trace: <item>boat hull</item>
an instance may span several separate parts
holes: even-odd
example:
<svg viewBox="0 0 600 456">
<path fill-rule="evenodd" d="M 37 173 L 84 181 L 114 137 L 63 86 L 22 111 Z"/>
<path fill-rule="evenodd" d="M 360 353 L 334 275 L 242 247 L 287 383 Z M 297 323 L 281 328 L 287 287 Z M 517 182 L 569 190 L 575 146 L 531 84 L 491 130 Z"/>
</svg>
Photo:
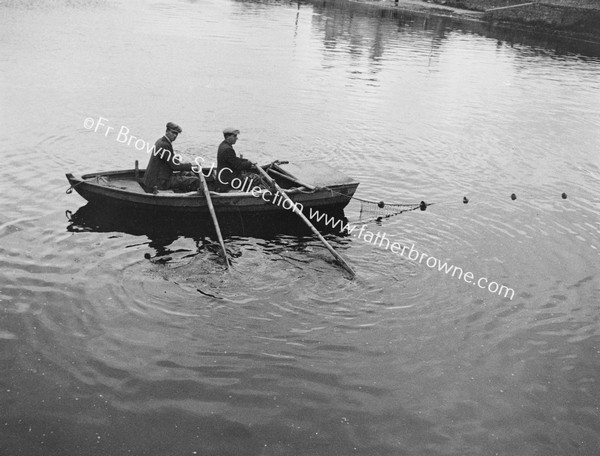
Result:
<svg viewBox="0 0 600 456">
<path fill-rule="evenodd" d="M 124 170 L 89 174 L 77 177 L 70 173 L 66 176 L 72 188 L 87 201 L 98 206 L 132 210 L 164 215 L 175 214 L 193 214 L 197 217 L 205 217 L 209 220 L 208 204 L 204 194 L 199 192 L 177 193 L 170 191 L 160 191 L 155 194 L 145 192 L 138 182 L 144 171 Z M 274 191 L 264 189 L 255 191 L 234 191 L 226 193 L 211 192 L 211 198 L 217 215 L 240 215 L 254 217 L 282 216 L 293 213 L 294 207 Z M 306 212 L 310 209 L 317 210 L 321 213 L 336 213 L 343 210 L 350 200 L 359 184 L 350 178 L 338 176 L 337 181 L 326 187 L 290 187 L 284 190 L 296 207 Z M 208 177 L 209 190 L 213 184 L 212 179 Z"/>
</svg>

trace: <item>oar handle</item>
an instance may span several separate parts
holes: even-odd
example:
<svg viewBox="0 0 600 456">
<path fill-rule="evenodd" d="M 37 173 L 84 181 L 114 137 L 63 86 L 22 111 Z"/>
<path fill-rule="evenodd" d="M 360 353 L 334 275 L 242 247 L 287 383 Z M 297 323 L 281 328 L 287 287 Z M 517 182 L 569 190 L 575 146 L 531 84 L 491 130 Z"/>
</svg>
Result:
<svg viewBox="0 0 600 456">
<path fill-rule="evenodd" d="M 285 179 L 293 183 L 302 187 L 304 187 L 313 192 L 316 188 L 313 186 L 309 184 L 304 183 L 300 181 L 295 178 L 288 175 L 280 172 L 274 169 L 269 170 L 277 176 Z"/>
</svg>

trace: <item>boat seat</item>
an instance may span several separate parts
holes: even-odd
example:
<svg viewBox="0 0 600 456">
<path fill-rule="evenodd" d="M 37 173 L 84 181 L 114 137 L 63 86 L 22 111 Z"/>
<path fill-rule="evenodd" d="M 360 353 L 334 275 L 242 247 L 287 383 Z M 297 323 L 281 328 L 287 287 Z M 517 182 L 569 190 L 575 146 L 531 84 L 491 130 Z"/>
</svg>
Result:
<svg viewBox="0 0 600 456">
<path fill-rule="evenodd" d="M 135 180 L 144 191 L 146 193 L 153 193 L 153 189 L 150 189 L 146 187 L 143 181 L 143 178 L 140 177 L 138 161 L 135 161 Z M 209 178 L 212 178 L 213 182 L 217 182 L 217 172 L 213 165 Z M 160 193 L 176 193 L 172 190 L 168 189 L 166 190 L 159 190 Z M 192 191 L 188 193 L 193 193 Z"/>
</svg>

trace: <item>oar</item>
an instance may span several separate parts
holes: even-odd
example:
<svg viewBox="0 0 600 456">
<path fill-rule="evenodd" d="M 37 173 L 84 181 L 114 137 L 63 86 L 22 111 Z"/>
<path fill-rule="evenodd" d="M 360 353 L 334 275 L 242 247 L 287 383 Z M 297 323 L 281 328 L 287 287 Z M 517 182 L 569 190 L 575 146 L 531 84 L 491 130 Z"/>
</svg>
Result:
<svg viewBox="0 0 600 456">
<path fill-rule="evenodd" d="M 303 183 L 295 178 L 282 173 L 275 170 L 271 169 L 271 172 L 276 175 L 300 186 L 306 187 L 309 190 L 315 190 L 315 187 L 311 185 L 304 183 Z"/>
<path fill-rule="evenodd" d="M 229 269 L 229 262 L 222 235 L 220 230 L 219 225 L 213 205 L 209 190 L 204 176 L 201 168 L 198 174 L 199 174 L 200 184 L 202 188 L 207 201 L 208 206 L 213 222 L 218 238 L 222 250 L 223 256 L 225 261 L 226 269 Z"/>
<path fill-rule="evenodd" d="M 293 210 L 305 223 L 327 248 L 330 252 L 341 264 L 353 277 L 356 275 L 354 271 L 347 263 L 333 248 L 323 237 L 302 212 L 297 207 L 289 197 L 267 173 L 264 169 L 254 162 L 255 167 L 270 184 L 275 187 L 280 194 L 290 203 Z"/>
</svg>

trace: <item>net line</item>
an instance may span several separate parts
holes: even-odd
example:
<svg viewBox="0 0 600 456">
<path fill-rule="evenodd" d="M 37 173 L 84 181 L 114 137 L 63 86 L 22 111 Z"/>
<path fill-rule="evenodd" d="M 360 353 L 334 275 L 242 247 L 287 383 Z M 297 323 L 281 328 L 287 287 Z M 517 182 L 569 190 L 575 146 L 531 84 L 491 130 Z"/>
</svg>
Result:
<svg viewBox="0 0 600 456">
<path fill-rule="evenodd" d="M 359 217 L 362 221 L 363 216 L 369 219 L 374 219 L 379 220 L 419 209 L 424 210 L 433 203 L 428 204 L 423 201 L 419 203 L 387 203 L 383 201 L 377 201 L 369 200 L 353 196 L 349 196 L 331 189 L 327 189 L 333 194 L 346 197 L 350 200 L 357 200 L 360 204 L 360 213 Z"/>
</svg>

